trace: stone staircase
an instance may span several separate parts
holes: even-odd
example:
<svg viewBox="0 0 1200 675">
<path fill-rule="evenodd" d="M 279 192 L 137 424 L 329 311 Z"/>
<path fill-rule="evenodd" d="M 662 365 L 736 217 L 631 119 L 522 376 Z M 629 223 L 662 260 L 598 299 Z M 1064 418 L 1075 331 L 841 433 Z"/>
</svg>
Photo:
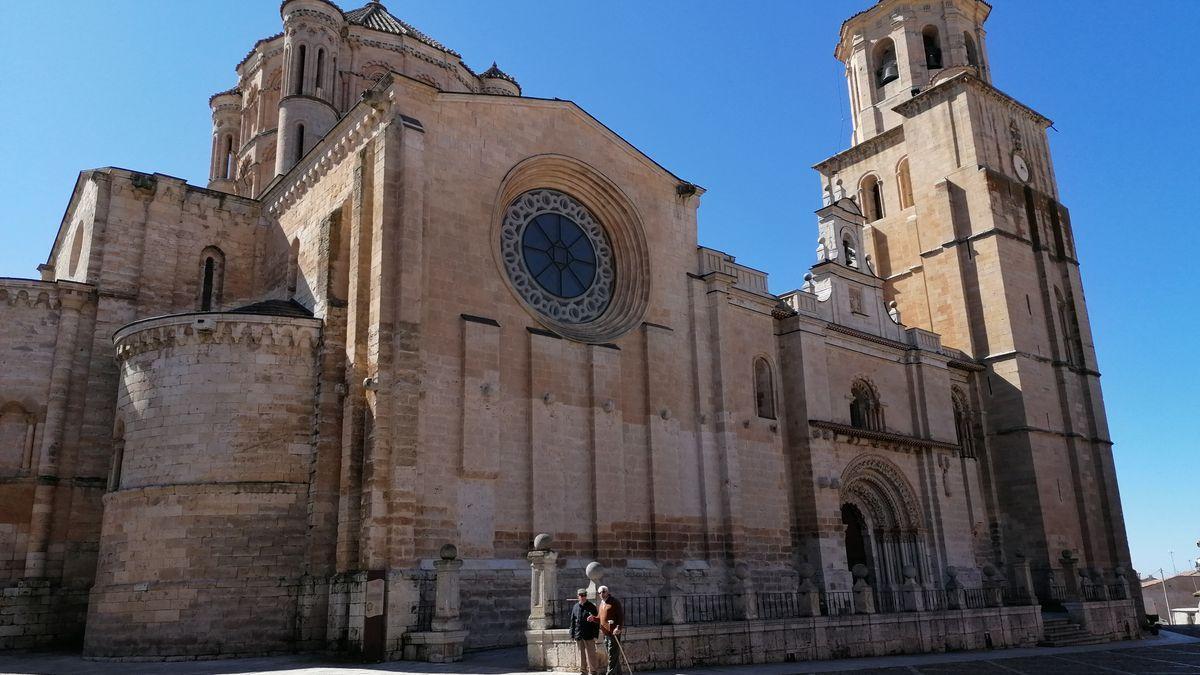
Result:
<svg viewBox="0 0 1200 675">
<path fill-rule="evenodd" d="M 1038 642 L 1038 646 L 1055 647 L 1098 644 L 1108 642 L 1108 637 L 1092 635 L 1081 626 L 1064 617 L 1044 616 L 1043 622 L 1044 628 L 1043 639 Z"/>
</svg>

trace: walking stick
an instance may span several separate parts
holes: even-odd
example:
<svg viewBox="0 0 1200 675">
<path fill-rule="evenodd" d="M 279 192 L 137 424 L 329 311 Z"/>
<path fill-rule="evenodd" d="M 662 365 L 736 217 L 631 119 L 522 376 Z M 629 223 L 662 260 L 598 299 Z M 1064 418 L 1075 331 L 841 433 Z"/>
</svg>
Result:
<svg viewBox="0 0 1200 675">
<path fill-rule="evenodd" d="M 615 643 L 617 644 L 620 657 L 624 660 L 626 669 L 630 675 L 633 675 L 634 671 L 631 666 L 621 644 L 621 640 L 614 633 L 612 637 Z"/>
</svg>

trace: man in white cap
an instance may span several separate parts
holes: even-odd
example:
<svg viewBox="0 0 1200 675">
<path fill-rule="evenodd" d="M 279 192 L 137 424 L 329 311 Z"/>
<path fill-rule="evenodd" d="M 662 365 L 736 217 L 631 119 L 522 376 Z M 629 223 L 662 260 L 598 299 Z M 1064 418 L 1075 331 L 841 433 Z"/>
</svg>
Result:
<svg viewBox="0 0 1200 675">
<path fill-rule="evenodd" d="M 598 620 L 604 635 L 604 640 L 608 661 L 606 675 L 620 675 L 621 671 L 620 650 L 619 639 L 623 632 L 624 619 L 622 605 L 609 591 L 608 586 L 599 586 L 598 593 L 602 601 L 600 608 Z"/>
</svg>

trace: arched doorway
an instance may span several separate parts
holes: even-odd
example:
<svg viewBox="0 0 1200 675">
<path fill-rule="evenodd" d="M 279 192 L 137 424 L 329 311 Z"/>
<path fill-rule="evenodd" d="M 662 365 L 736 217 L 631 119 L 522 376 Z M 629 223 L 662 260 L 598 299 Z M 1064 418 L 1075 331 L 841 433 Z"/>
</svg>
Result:
<svg viewBox="0 0 1200 675">
<path fill-rule="evenodd" d="M 897 466 L 880 456 L 867 454 L 854 459 L 843 473 L 841 495 L 841 519 L 846 526 L 845 543 L 848 567 L 859 563 L 865 564 L 871 572 L 869 580 L 880 589 L 897 589 L 904 581 L 903 569 L 910 565 L 916 569 L 916 582 L 923 583 L 929 575 L 923 534 L 924 528 L 914 491 Z"/>
<path fill-rule="evenodd" d="M 871 569 L 871 546 L 868 534 L 869 530 L 866 521 L 858 507 L 852 504 L 844 504 L 841 508 L 841 518 L 845 529 L 844 542 L 847 560 L 847 569 L 852 570 L 856 564 L 862 564 Z"/>
</svg>

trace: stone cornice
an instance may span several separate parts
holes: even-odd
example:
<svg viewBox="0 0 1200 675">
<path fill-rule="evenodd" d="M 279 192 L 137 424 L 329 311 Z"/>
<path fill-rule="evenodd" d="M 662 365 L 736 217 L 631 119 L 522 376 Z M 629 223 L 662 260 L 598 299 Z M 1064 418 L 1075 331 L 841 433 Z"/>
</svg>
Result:
<svg viewBox="0 0 1200 675">
<path fill-rule="evenodd" d="M 978 77 L 974 72 L 965 71 L 932 86 L 919 93 L 908 100 L 893 107 L 894 111 L 906 117 L 911 117 L 946 99 L 962 87 L 970 87 L 1024 115 L 1043 128 L 1051 126 L 1052 121 L 1019 101 Z"/>
<path fill-rule="evenodd" d="M 45 281 L 26 279 L 0 277 L 0 303 L 12 307 L 36 308 L 41 307 L 50 310 L 60 309 L 64 306 L 80 308 L 96 297 L 95 287 L 89 284 L 61 280 L 57 281 Z"/>
<path fill-rule="evenodd" d="M 320 340 L 322 321 L 317 319 L 225 313 L 192 313 L 153 318 L 134 322 L 117 330 L 113 338 L 118 363 L 145 352 L 196 344 L 240 344 L 250 348 L 266 345 L 297 351 L 314 348 Z"/>
<path fill-rule="evenodd" d="M 874 155 L 885 148 L 904 141 L 904 130 L 902 125 L 897 126 L 817 163 L 812 168 L 825 175 L 831 175 L 838 172 L 844 166 Z"/>
<path fill-rule="evenodd" d="M 821 437 L 831 440 L 842 441 L 857 445 L 868 445 L 872 447 L 908 452 L 917 450 L 943 449 L 957 452 L 961 447 L 957 444 L 885 431 L 880 431 L 861 429 L 845 424 L 828 421 L 811 419 L 808 421 L 814 439 Z"/>
<path fill-rule="evenodd" d="M 361 148 L 380 130 L 393 119 L 395 96 L 392 77 L 387 77 L 364 95 L 364 100 L 353 108 L 290 171 L 279 178 L 260 197 L 267 213 L 275 217 L 306 194 L 310 188 L 319 182 L 324 175 L 346 157 Z"/>
</svg>

